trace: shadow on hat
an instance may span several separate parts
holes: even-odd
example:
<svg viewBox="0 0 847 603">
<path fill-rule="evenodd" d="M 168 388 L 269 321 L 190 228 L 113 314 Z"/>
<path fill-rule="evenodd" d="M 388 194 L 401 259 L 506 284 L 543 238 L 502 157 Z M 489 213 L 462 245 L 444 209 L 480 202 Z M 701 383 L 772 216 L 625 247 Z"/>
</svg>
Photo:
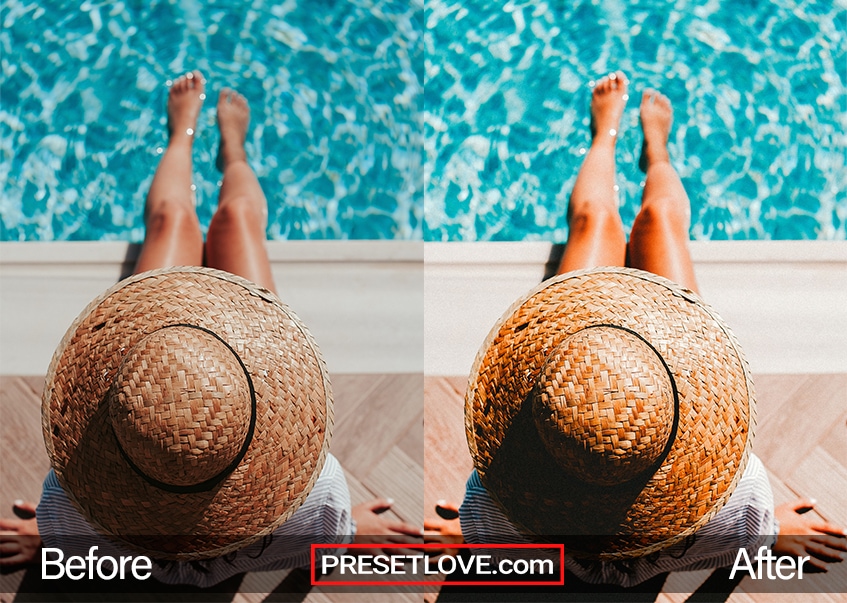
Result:
<svg viewBox="0 0 847 603">
<path fill-rule="evenodd" d="M 466 431 L 474 464 L 485 487 L 516 528 L 537 541 L 565 542 L 568 554 L 610 560 L 637 557 L 668 547 L 696 531 L 722 508 L 740 478 L 750 452 L 755 418 L 755 401 L 749 369 L 735 338 L 716 313 L 692 292 L 661 277 L 633 269 L 605 268 L 565 274 L 545 283 L 511 307 L 492 330 L 477 357 L 466 394 Z"/>
</svg>

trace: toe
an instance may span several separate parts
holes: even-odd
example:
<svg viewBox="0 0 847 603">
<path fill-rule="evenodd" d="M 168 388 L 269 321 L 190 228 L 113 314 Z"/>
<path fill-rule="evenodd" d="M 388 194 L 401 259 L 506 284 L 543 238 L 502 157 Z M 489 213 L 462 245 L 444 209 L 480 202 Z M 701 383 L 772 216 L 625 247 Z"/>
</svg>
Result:
<svg viewBox="0 0 847 603">
<path fill-rule="evenodd" d="M 190 88 L 190 82 L 188 78 L 184 75 L 179 78 L 178 83 L 178 87 L 177 92 L 182 93 L 186 91 Z"/>
</svg>

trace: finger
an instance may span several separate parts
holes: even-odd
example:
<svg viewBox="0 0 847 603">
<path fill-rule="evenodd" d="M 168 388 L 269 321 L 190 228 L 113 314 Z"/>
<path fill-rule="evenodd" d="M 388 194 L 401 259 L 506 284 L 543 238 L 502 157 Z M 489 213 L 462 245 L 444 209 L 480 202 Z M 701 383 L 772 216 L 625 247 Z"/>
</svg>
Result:
<svg viewBox="0 0 847 603">
<path fill-rule="evenodd" d="M 0 542 L 0 555 L 7 556 L 19 553 L 21 550 L 20 542 L 16 540 L 9 541 Z"/>
<path fill-rule="evenodd" d="M 397 533 L 420 538 L 423 536 L 423 531 L 418 527 L 402 522 L 392 523 L 387 525 L 388 529 Z"/>
<path fill-rule="evenodd" d="M 844 537 L 847 536 L 847 530 L 828 522 L 820 522 L 809 525 L 809 527 L 814 530 L 818 532 Z"/>
<path fill-rule="evenodd" d="M 824 544 L 812 542 L 808 542 L 805 547 L 805 551 L 818 559 L 831 562 L 838 561 L 842 559 L 840 552 L 830 548 Z"/>
<path fill-rule="evenodd" d="M 36 514 L 36 504 L 32 502 L 18 499 L 13 502 L 13 510 L 14 514 L 22 519 L 32 519 Z"/>
<path fill-rule="evenodd" d="M 423 527 L 425 531 L 434 531 L 441 532 L 445 527 L 443 522 L 435 520 L 425 520 Z"/>
<path fill-rule="evenodd" d="M 813 555 L 805 562 L 816 570 L 820 572 L 828 572 L 828 564 L 824 560 Z"/>
<path fill-rule="evenodd" d="M 393 535 L 389 535 L 385 537 L 385 541 L 394 544 L 402 544 L 415 545 L 422 544 L 424 540 L 420 537 L 408 536 L 406 535 L 397 534 Z"/>
<path fill-rule="evenodd" d="M 17 533 L 23 521 L 16 519 L 0 518 L 0 530 L 5 531 L 11 531 Z"/>
<path fill-rule="evenodd" d="M 824 535 L 811 536 L 811 540 L 825 545 L 835 550 L 843 551 L 847 551 L 847 539 L 841 537 Z"/>
<path fill-rule="evenodd" d="M 0 566 L 12 566 L 24 564 L 26 560 L 23 552 L 15 555 L 7 557 L 0 557 Z"/>
</svg>

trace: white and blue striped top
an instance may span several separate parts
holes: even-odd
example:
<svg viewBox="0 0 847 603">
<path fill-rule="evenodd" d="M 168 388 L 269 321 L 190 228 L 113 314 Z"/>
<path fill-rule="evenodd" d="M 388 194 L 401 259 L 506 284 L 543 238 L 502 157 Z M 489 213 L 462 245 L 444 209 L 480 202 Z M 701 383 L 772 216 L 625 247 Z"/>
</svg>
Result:
<svg viewBox="0 0 847 603">
<path fill-rule="evenodd" d="M 212 586 L 236 574 L 257 571 L 269 571 L 308 566 L 310 561 L 310 544 L 320 542 L 350 542 L 356 529 L 351 517 L 351 500 L 343 470 L 339 462 L 331 455 L 327 455 L 321 474 L 301 507 L 283 524 L 267 537 L 224 557 L 192 562 L 153 563 L 153 577 L 167 584 L 187 584 L 202 587 Z M 85 554 L 90 546 L 98 545 L 97 557 L 138 554 L 97 533 L 78 511 L 61 487 L 55 474 L 51 469 L 44 482 L 43 491 L 36 515 L 40 533 L 45 546 L 60 548 L 66 557 L 73 554 Z"/>
<path fill-rule="evenodd" d="M 596 584 L 614 584 L 630 588 L 664 572 L 691 571 L 729 566 L 733 564 L 740 548 L 744 547 L 752 559 L 760 546 L 773 544 L 779 527 L 774 516 L 773 497 L 765 467 L 755 455 L 751 455 L 744 473 L 725 506 L 705 525 L 694 536 L 652 555 L 624 561 L 606 562 L 575 559 L 566 553 L 565 560 L 566 568 L 583 581 Z M 527 543 L 531 541 L 514 527 L 484 487 L 475 470 L 467 481 L 465 498 L 460 510 L 461 529 L 466 542 L 473 544 L 512 543 Z"/>
</svg>

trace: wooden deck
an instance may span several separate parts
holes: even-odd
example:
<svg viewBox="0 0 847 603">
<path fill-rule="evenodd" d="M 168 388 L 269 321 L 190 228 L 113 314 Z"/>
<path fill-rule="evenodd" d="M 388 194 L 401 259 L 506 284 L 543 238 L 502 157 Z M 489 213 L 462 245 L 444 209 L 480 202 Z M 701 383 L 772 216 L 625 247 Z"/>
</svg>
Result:
<svg viewBox="0 0 847 603">
<path fill-rule="evenodd" d="M 416 525 L 422 525 L 423 509 L 423 415 L 422 400 L 423 378 L 421 374 L 357 375 L 340 374 L 332 377 L 335 400 L 335 428 L 331 450 L 344 466 L 354 505 L 376 497 L 389 497 L 396 500 L 390 514 Z M 44 476 L 49 466 L 41 435 L 40 400 L 44 377 L 0 377 L 0 510 L 3 516 L 9 516 L 14 499 L 38 501 Z M 407 593 L 325 593 L 309 590 L 308 583 L 299 582 L 301 592 L 290 593 L 293 577 L 287 571 L 267 574 L 247 574 L 235 593 L 227 599 L 241 603 L 264 601 L 304 601 L 318 603 L 364 601 L 421 601 L 421 592 L 413 590 Z M 15 600 L 15 592 L 24 578 L 25 570 L 1 576 L 0 601 L 6 603 Z M 225 600 L 217 592 L 213 600 Z M 161 599 L 171 601 L 174 597 L 168 596 Z"/>
<path fill-rule="evenodd" d="M 768 468 L 776 504 L 792 501 L 801 496 L 816 498 L 818 516 L 847 527 L 847 374 L 831 375 L 759 375 L 754 378 L 758 403 L 758 421 L 754 450 Z M 464 399 L 467 377 L 426 377 L 424 381 L 425 401 L 424 501 L 429 515 L 436 500 L 447 499 L 461 502 L 464 492 L 464 484 L 473 466 L 466 443 L 463 421 Z M 754 593 L 749 578 L 745 578 L 727 599 L 734 603 L 765 603 L 773 601 L 846 601 L 847 594 L 806 595 Z M 682 603 L 712 572 L 671 574 L 657 601 L 664 603 Z M 814 580 L 820 576 L 806 576 L 805 580 Z M 431 601 L 436 598 L 428 593 L 426 598 Z M 706 600 L 725 600 L 714 596 Z M 847 582 L 841 590 L 847 592 Z"/>
<path fill-rule="evenodd" d="M 465 440 L 463 421 L 463 401 L 466 377 L 423 377 L 419 375 L 335 375 L 332 380 L 336 396 L 336 427 L 332 450 L 345 467 L 354 504 L 376 496 L 394 497 L 396 517 L 419 524 L 424 514 L 431 516 L 436 499 L 462 500 L 465 481 L 472 467 Z M 768 467 L 777 504 L 800 496 L 812 496 L 818 499 L 817 512 L 825 519 L 847 526 L 847 389 L 847 374 L 829 375 L 758 375 L 755 379 L 760 404 L 755 450 Z M 14 498 L 37 500 L 48 464 L 40 433 L 40 395 L 43 377 L 1 377 L 0 382 L 0 508 L 6 516 Z M 438 591 L 393 593 L 328 592 L 310 589 L 300 579 L 300 592 L 289 593 L 297 575 L 282 572 L 269 574 L 247 574 L 231 595 L 214 599 L 247 603 L 263 601 L 303 601 L 327 603 L 354 601 L 436 601 Z M 755 593 L 745 578 L 726 599 L 738 603 L 808 600 L 833 602 L 847 600 L 843 594 L 825 594 L 804 597 Z M 703 573 L 671 575 L 657 601 L 664 603 L 682 603 L 710 574 Z M 25 571 L 2 576 L 1 602 L 11 602 Z"/>
</svg>

